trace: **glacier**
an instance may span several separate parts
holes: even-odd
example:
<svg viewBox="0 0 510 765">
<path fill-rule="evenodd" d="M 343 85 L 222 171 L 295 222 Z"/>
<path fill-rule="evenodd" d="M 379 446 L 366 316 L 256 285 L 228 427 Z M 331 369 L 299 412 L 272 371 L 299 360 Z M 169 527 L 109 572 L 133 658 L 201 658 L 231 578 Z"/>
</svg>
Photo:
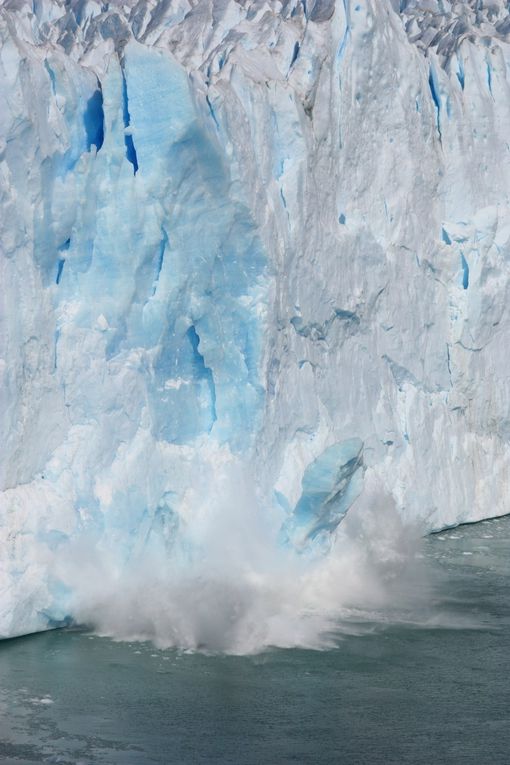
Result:
<svg viewBox="0 0 510 765">
<path fill-rule="evenodd" d="M 363 533 L 349 539 L 347 519 L 364 519 L 389 544 L 412 526 L 428 531 L 506 513 L 510 439 L 508 363 L 510 265 L 510 12 L 502 0 L 81 0 L 6 0 L 0 9 L 1 377 L 0 636 L 9 637 L 77 621 L 95 622 L 108 634 L 158 638 L 187 648 L 203 644 L 241 646 L 288 643 L 282 614 L 294 600 L 308 613 L 324 600 L 329 614 L 336 602 L 321 587 L 342 580 L 351 600 L 360 586 L 356 569 L 367 558 Z M 293 640 L 309 643 L 309 626 L 292 622 Z M 239 635 L 234 629 L 248 601 L 255 604 Z M 252 635 L 266 618 L 263 634 Z"/>
</svg>

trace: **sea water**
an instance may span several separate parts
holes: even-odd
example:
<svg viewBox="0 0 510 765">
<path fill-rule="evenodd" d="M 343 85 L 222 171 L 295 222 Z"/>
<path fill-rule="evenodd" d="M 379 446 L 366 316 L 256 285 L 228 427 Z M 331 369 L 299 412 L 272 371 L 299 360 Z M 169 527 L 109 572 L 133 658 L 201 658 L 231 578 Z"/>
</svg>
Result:
<svg viewBox="0 0 510 765">
<path fill-rule="evenodd" d="M 424 540 L 422 555 L 428 581 L 426 603 L 423 594 L 404 608 L 369 614 L 353 611 L 334 635 L 335 647 L 327 650 L 268 650 L 253 656 L 212 655 L 155 649 L 150 643 L 115 642 L 80 630 L 61 630 L 3 642 L 0 646 L 0 762 L 5 763 L 37 763 L 142 765 L 152 763 L 244 765 L 417 764 L 507 764 L 510 759 L 510 516 L 432 535 Z"/>
</svg>

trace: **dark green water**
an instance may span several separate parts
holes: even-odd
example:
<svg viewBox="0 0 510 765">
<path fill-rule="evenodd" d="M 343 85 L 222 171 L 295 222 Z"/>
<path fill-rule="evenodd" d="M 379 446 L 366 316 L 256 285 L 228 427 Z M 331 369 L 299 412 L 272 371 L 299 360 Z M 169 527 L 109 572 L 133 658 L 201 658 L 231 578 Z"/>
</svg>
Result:
<svg viewBox="0 0 510 765">
<path fill-rule="evenodd" d="M 80 632 L 54 632 L 8 641 L 0 645 L 0 763 L 114 763 L 143 765 L 147 763 L 261 765 L 307 764 L 312 765 L 341 764 L 508 765 L 510 758 L 510 527 L 509 517 L 437 534 L 424 542 L 427 565 L 437 580 L 431 609 L 442 615 L 436 627 L 396 624 L 364 624 L 363 634 L 340 637 L 335 651 L 275 650 L 253 657 L 218 657 L 155 650 L 151 646 L 117 643 Z"/>
</svg>

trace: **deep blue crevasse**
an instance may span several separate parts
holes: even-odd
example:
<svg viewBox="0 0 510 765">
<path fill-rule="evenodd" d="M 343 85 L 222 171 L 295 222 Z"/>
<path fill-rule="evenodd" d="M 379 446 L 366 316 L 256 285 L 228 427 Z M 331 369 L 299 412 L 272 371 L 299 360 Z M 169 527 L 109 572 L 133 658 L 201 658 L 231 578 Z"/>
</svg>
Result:
<svg viewBox="0 0 510 765">
<path fill-rule="evenodd" d="M 430 66 L 428 82 L 431 94 L 436 110 L 436 125 L 440 140 L 441 140 L 441 130 L 440 121 L 441 103 L 439 85 L 436 73 L 432 66 Z"/>
<path fill-rule="evenodd" d="M 461 264 L 463 272 L 462 284 L 464 289 L 468 289 L 469 283 L 469 266 L 463 254 L 461 254 Z"/>
<path fill-rule="evenodd" d="M 136 151 L 134 144 L 132 134 L 125 134 L 124 138 L 126 149 L 126 156 L 128 160 L 133 166 L 135 175 L 138 170 L 138 163 Z M 129 101 L 128 100 L 127 84 L 125 75 L 123 72 L 122 81 L 123 115 L 123 123 L 125 129 L 130 127 Z"/>
<path fill-rule="evenodd" d="M 87 150 L 89 152 L 94 144 L 98 152 L 101 148 L 104 141 L 104 122 L 103 99 L 102 92 L 99 87 L 87 102 L 86 109 L 84 115 L 84 124 L 86 132 Z"/>
</svg>

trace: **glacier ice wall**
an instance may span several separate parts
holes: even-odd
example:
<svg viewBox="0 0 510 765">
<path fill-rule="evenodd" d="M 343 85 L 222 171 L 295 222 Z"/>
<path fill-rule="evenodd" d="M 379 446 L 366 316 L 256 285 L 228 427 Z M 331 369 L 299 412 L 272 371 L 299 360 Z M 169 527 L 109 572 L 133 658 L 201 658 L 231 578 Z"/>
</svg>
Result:
<svg viewBox="0 0 510 765">
<path fill-rule="evenodd" d="M 60 624 L 75 612 L 80 582 L 69 561 L 79 561 L 87 579 L 108 565 L 110 579 L 121 583 L 128 563 L 177 560 L 182 570 L 212 556 L 267 569 L 267 546 L 288 557 L 325 553 L 334 557 L 335 529 L 350 507 L 361 515 L 379 502 L 393 504 L 404 521 L 432 529 L 507 512 L 506 480 L 510 463 L 509 379 L 506 352 L 509 337 L 510 169 L 509 13 L 503 2 L 275 0 L 130 0 L 106 3 L 92 0 L 7 0 L 0 9 L 1 333 L 1 386 L 0 635 L 9 636 Z"/>
</svg>

